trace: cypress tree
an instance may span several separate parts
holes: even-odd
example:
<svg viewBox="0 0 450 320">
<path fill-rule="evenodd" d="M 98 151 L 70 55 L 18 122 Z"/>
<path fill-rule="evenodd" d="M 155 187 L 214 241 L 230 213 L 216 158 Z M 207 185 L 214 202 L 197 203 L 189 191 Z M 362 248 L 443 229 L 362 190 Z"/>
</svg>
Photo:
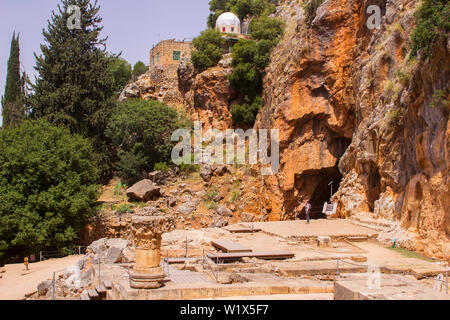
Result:
<svg viewBox="0 0 450 320">
<path fill-rule="evenodd" d="M 115 90 L 114 79 L 109 67 L 114 58 L 106 52 L 106 43 L 107 38 L 101 39 L 100 34 L 103 28 L 100 24 L 102 20 L 98 13 L 100 9 L 96 1 L 92 4 L 90 0 L 62 0 L 58 7 L 58 12 L 53 11 L 46 30 L 42 30 L 46 44 L 41 44 L 42 56 L 36 56 L 36 69 L 39 74 L 33 87 L 34 93 L 32 100 L 32 118 L 44 118 L 51 123 L 68 127 L 72 133 L 80 134 L 91 139 L 94 149 L 99 157 L 99 163 L 102 175 L 104 179 L 110 172 L 112 151 L 106 137 L 104 131 L 111 113 Z M 73 5 L 77 6 L 80 10 L 81 16 L 80 28 L 68 28 L 68 21 L 72 21 L 74 13 L 68 8 Z"/>
<path fill-rule="evenodd" d="M 1 99 L 2 107 L 3 127 L 11 126 L 17 126 L 26 116 L 24 104 L 25 104 L 25 94 L 26 74 L 20 75 L 20 59 L 19 36 L 18 34 L 17 38 L 14 31 L 11 42 L 10 55 L 8 62 L 6 83 L 4 96 Z"/>
</svg>

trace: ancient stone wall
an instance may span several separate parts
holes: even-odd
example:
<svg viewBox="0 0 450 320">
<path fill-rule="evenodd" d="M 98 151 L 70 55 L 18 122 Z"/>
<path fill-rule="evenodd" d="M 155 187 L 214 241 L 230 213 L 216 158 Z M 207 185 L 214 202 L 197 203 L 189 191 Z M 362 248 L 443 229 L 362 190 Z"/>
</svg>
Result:
<svg viewBox="0 0 450 320">
<path fill-rule="evenodd" d="M 191 54 L 192 46 L 192 42 L 188 41 L 176 41 L 174 38 L 169 40 L 165 40 L 160 42 L 150 50 L 150 68 L 160 66 L 178 65 L 182 58 L 190 58 Z"/>
</svg>

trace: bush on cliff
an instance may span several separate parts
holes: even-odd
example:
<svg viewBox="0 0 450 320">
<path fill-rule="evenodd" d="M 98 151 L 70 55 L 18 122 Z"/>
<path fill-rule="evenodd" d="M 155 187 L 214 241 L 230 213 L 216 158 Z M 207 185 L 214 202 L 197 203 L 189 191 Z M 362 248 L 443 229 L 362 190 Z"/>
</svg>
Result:
<svg viewBox="0 0 450 320">
<path fill-rule="evenodd" d="M 194 49 L 191 54 L 191 60 L 194 67 L 197 71 L 202 72 L 209 68 L 217 65 L 220 60 L 222 56 L 222 48 L 224 41 L 221 32 L 215 29 L 208 29 L 204 31 L 199 36 L 193 39 L 193 43 Z"/>
<path fill-rule="evenodd" d="M 240 105 L 233 106 L 231 110 L 234 123 L 241 123 L 252 124 L 255 120 L 258 111 L 262 105 L 263 78 L 265 73 L 265 70 L 269 63 L 272 50 L 279 42 L 284 29 L 283 21 L 277 19 L 263 16 L 253 21 L 251 35 L 255 41 L 242 39 L 234 46 L 232 55 L 233 59 L 232 65 L 235 68 L 230 76 L 230 83 L 234 89 L 238 91 L 245 98 L 245 103 Z"/>
<path fill-rule="evenodd" d="M 417 25 L 413 32 L 411 37 L 412 43 L 412 56 L 416 56 L 419 50 L 423 50 L 425 56 L 428 57 L 430 56 L 434 47 L 439 40 L 440 39 L 447 39 L 450 29 L 450 2 L 447 0 L 424 0 L 420 9 L 416 13 Z"/>
<path fill-rule="evenodd" d="M 106 135 L 112 142 L 118 154 L 118 162 L 116 166 L 118 174 L 127 185 L 131 185 L 144 178 L 148 172 L 153 171 L 155 164 L 162 162 L 171 162 L 171 152 L 174 145 L 171 141 L 171 135 L 178 128 L 188 126 L 187 120 L 179 116 L 175 110 L 170 108 L 163 103 L 153 100 L 147 101 L 139 99 L 129 99 L 122 103 L 119 103 L 114 113 L 106 130 Z"/>
<path fill-rule="evenodd" d="M 249 101 L 247 97 L 246 103 L 238 105 L 233 105 L 231 108 L 231 112 L 232 118 L 234 123 L 247 124 L 253 124 L 257 115 L 259 111 L 263 105 L 263 99 L 258 95 L 253 101 Z"/>
<path fill-rule="evenodd" d="M 210 4 L 210 11 L 211 13 L 208 18 L 208 28 L 215 28 L 217 18 L 223 13 L 229 11 L 233 12 L 242 20 L 249 17 L 258 17 L 264 15 L 268 15 L 274 12 L 276 7 L 273 1 L 267 0 L 211 0 L 209 4 Z"/>
<path fill-rule="evenodd" d="M 34 253 L 39 250 L 48 249 L 62 249 L 72 244 L 78 237 L 88 220 L 95 212 L 98 188 L 95 184 L 98 174 L 92 156 L 92 146 L 88 140 L 77 135 L 71 135 L 68 129 L 58 128 L 42 120 L 38 121 L 24 121 L 19 128 L 5 128 L 0 131 L 0 256 Z"/>
</svg>

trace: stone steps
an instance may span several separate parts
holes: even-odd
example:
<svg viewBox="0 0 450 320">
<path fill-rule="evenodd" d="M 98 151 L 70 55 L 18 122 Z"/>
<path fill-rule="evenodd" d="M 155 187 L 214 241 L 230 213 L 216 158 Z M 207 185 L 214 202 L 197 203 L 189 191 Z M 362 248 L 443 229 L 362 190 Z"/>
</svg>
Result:
<svg viewBox="0 0 450 320">
<path fill-rule="evenodd" d="M 383 219 L 375 219 L 367 215 L 356 215 L 349 218 L 349 221 L 354 224 L 360 226 L 368 228 L 374 230 L 378 232 L 388 232 L 392 230 L 396 227 L 396 223 L 394 222 Z"/>
</svg>

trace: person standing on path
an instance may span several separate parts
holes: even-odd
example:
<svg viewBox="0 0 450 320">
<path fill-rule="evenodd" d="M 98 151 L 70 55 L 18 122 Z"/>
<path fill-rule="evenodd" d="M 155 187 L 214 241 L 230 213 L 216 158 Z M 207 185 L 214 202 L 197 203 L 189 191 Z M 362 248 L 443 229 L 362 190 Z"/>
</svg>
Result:
<svg viewBox="0 0 450 320">
<path fill-rule="evenodd" d="M 310 205 L 309 200 L 307 200 L 306 203 L 305 208 L 307 220 L 307 224 L 310 224 L 310 219 L 311 203 Z"/>
</svg>

